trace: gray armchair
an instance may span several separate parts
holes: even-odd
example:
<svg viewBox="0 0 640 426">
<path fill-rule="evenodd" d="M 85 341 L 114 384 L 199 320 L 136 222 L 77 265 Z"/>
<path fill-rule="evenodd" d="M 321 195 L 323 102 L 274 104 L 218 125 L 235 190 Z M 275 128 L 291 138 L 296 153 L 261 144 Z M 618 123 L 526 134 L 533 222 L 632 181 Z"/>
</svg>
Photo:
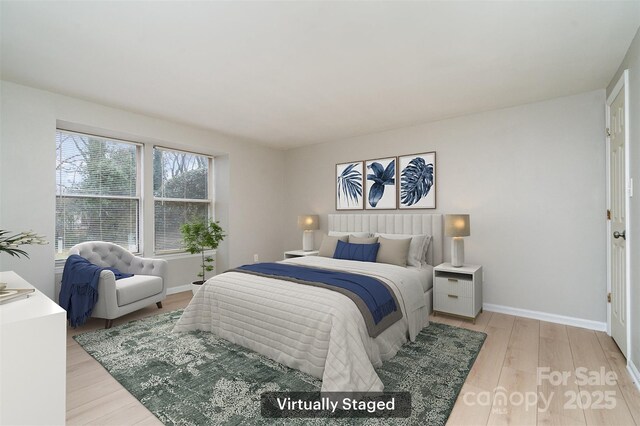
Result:
<svg viewBox="0 0 640 426">
<path fill-rule="evenodd" d="M 75 245 L 70 250 L 69 254 L 75 254 L 85 258 L 94 264 L 103 267 L 113 267 L 124 273 L 134 274 L 133 277 L 116 280 L 112 271 L 101 271 L 98 287 L 98 299 L 91 316 L 106 319 L 105 328 L 111 328 L 114 319 L 154 303 L 160 308 L 166 296 L 167 280 L 167 260 L 138 257 L 121 247 L 113 243 L 98 241 L 92 241 Z"/>
</svg>

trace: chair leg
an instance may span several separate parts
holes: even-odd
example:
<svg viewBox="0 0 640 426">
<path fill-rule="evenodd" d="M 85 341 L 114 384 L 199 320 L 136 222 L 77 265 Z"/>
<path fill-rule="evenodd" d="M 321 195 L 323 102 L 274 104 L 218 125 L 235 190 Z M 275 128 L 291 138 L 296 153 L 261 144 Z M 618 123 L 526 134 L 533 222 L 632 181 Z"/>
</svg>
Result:
<svg viewBox="0 0 640 426">
<path fill-rule="evenodd" d="M 157 302 L 156 304 L 159 309 L 162 309 L 163 305 L 162 307 L 162 302 L 160 301 L 161 302 Z"/>
<path fill-rule="evenodd" d="M 108 329 L 112 327 L 113 323 L 113 319 L 106 319 L 105 322 L 105 329 Z"/>
</svg>

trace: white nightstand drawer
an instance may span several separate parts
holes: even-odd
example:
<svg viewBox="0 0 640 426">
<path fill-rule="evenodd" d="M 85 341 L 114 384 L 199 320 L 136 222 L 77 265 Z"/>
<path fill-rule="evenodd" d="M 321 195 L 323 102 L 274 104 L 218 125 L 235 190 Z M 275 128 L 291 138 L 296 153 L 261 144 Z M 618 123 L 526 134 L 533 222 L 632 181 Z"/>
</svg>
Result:
<svg viewBox="0 0 640 426">
<path fill-rule="evenodd" d="M 482 309 L 482 285 L 483 271 L 481 266 L 477 265 L 465 265 L 462 267 L 454 267 L 448 263 L 444 263 L 435 267 L 433 274 L 434 280 L 433 303 L 433 310 L 437 313 L 450 314 L 469 318 L 474 320 L 478 314 Z"/>
<path fill-rule="evenodd" d="M 473 299 L 469 297 L 463 297 L 448 293 L 439 293 L 434 293 L 435 301 L 434 306 L 435 306 L 434 310 L 467 317 L 474 317 L 475 315 L 473 307 Z"/>
<path fill-rule="evenodd" d="M 443 293 L 457 295 L 457 296 L 470 298 L 473 297 L 473 293 L 474 289 L 472 280 L 468 280 L 464 279 L 456 278 L 436 277 L 434 282 L 435 292 L 438 293 Z"/>
</svg>

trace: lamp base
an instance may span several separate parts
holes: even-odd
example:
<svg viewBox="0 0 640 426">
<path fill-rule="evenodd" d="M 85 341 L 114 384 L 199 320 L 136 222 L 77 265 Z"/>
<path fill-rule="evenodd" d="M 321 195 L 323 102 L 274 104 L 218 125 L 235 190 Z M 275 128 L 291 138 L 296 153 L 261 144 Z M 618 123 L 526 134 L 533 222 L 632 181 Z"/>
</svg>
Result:
<svg viewBox="0 0 640 426">
<path fill-rule="evenodd" d="M 310 230 L 305 230 L 303 233 L 303 251 L 312 251 L 314 248 L 314 231 Z"/>
<path fill-rule="evenodd" d="M 452 237 L 451 256 L 451 265 L 454 267 L 462 267 L 464 264 L 464 239 L 461 237 Z"/>
</svg>

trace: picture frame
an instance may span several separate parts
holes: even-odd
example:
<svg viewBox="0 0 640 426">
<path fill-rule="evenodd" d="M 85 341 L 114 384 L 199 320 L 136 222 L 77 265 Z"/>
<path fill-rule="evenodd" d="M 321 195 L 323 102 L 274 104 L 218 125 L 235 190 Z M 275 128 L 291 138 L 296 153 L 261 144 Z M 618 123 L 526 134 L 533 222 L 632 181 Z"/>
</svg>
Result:
<svg viewBox="0 0 640 426">
<path fill-rule="evenodd" d="M 407 155 L 398 157 L 398 209 L 436 209 L 436 203 L 437 181 L 436 151 Z"/>
<path fill-rule="evenodd" d="M 385 157 L 385 158 L 366 160 L 364 169 L 365 179 L 364 205 L 366 210 L 396 210 L 398 201 L 397 194 L 397 157 Z"/>
<path fill-rule="evenodd" d="M 356 161 L 336 164 L 335 184 L 336 192 L 336 211 L 351 210 L 362 210 L 364 207 L 364 186 L 363 175 L 364 171 L 363 167 L 364 161 Z"/>
</svg>

